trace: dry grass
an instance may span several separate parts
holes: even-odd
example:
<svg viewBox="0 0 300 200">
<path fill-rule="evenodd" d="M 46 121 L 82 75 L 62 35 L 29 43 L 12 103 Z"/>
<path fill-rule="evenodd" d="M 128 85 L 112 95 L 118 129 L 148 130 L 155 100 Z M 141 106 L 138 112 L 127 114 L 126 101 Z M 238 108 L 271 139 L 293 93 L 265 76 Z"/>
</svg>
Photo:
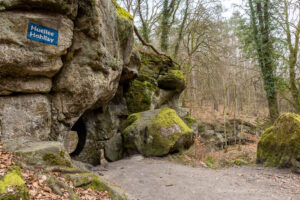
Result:
<svg viewBox="0 0 300 200">
<path fill-rule="evenodd" d="M 184 164 L 189 165 L 196 167 L 203 166 L 201 167 L 220 168 L 229 167 L 233 166 L 250 165 L 255 165 L 256 159 L 257 144 L 260 138 L 254 136 L 250 136 L 256 143 L 251 143 L 244 145 L 238 145 L 230 146 L 226 149 L 215 151 L 209 150 L 204 144 L 199 142 L 198 138 L 196 138 L 195 143 L 190 149 L 184 151 L 177 154 L 171 155 L 169 157 L 170 160 Z"/>
<path fill-rule="evenodd" d="M 209 123 L 213 124 L 218 122 L 223 124 L 224 120 L 224 112 L 223 114 L 224 109 L 222 105 L 219 106 L 219 110 L 217 111 L 213 109 L 211 105 L 204 105 L 200 107 L 198 107 L 188 106 L 190 114 L 200 122 Z M 253 108 L 249 108 L 245 107 L 243 112 L 237 113 L 234 115 L 233 109 L 229 109 L 227 108 L 226 116 L 226 120 L 237 118 L 255 125 L 260 126 L 268 121 L 268 114 L 267 116 L 268 111 L 267 108 L 261 108 L 255 113 L 253 112 Z"/>
</svg>

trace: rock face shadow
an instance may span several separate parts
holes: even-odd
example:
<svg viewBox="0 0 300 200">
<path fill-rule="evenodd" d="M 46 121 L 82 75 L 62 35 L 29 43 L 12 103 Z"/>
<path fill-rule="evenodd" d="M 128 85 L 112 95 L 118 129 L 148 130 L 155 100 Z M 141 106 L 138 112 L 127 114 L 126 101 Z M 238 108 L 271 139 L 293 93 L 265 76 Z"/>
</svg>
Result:
<svg viewBox="0 0 300 200">
<path fill-rule="evenodd" d="M 70 156 L 73 157 L 77 156 L 81 153 L 84 148 L 86 141 L 87 132 L 86 131 L 86 127 L 82 118 L 79 118 L 79 119 L 74 125 L 72 128 L 72 131 L 76 131 L 78 135 L 78 143 L 76 148 L 74 152 L 70 153 Z"/>
</svg>

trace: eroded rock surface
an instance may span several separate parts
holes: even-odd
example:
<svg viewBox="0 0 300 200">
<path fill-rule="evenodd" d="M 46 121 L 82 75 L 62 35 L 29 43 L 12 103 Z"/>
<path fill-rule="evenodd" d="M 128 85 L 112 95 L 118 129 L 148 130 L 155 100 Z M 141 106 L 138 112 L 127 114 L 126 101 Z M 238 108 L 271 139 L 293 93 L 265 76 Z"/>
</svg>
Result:
<svg viewBox="0 0 300 200">
<path fill-rule="evenodd" d="M 61 123 L 69 125 L 66 129 L 70 128 L 86 110 L 97 107 L 104 107 L 114 97 L 118 87 L 124 63 L 129 58 L 125 58 L 125 55 L 130 56 L 122 51 L 131 51 L 133 43 L 133 39 L 129 39 L 132 43 L 126 41 L 126 45 L 122 43 L 129 37 L 133 38 L 132 34 L 125 37 L 120 43 L 118 31 L 118 15 L 116 15 L 116 9 L 114 5 L 111 1 L 101 1 L 97 0 L 94 5 L 86 2 L 81 4 L 79 8 L 81 12 L 77 15 L 73 44 L 67 56 L 67 60 L 60 74 L 58 75 L 54 84 L 54 95 L 53 99 L 54 119 L 56 123 L 53 128 L 53 132 L 63 132 L 64 130 L 60 127 Z M 127 26 L 132 27 L 132 21 L 124 19 L 123 23 L 127 23 Z"/>
<path fill-rule="evenodd" d="M 71 18 L 75 18 L 77 14 L 78 4 L 78 0 L 25 0 L 27 1 L 21 0 L 1 0 L 0 5 L 0 11 L 3 10 L 12 10 L 19 9 L 31 11 L 34 10 L 45 10 L 43 11 L 65 14 Z"/>
<path fill-rule="evenodd" d="M 7 139 L 15 138 L 23 136 L 31 136 L 36 137 L 42 140 L 48 139 L 51 131 L 51 104 L 49 98 L 43 95 L 34 94 L 36 95 L 15 96 L 11 97 L 0 97 L 0 132 L 1 140 L 3 141 Z"/>
</svg>

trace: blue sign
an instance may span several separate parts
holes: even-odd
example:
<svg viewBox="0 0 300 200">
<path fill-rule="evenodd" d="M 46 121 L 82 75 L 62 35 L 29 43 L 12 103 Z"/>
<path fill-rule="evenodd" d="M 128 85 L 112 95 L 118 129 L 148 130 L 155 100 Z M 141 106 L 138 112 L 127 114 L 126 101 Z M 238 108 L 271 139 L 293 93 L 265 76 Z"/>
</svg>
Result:
<svg viewBox="0 0 300 200">
<path fill-rule="evenodd" d="M 57 46 L 58 42 L 58 31 L 47 27 L 43 26 L 30 22 L 29 22 L 27 34 L 27 38 L 31 40 L 43 43 Z"/>
</svg>

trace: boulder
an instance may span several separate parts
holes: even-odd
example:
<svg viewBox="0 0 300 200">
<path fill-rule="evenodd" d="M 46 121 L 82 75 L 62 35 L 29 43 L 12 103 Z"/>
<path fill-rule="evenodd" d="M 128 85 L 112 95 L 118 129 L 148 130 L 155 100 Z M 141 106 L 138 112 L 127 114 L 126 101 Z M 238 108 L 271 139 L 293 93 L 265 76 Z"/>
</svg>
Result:
<svg viewBox="0 0 300 200">
<path fill-rule="evenodd" d="M 44 11 L 64 14 L 70 17 L 71 18 L 75 18 L 77 14 L 78 5 L 78 1 L 76 0 L 25 0 L 27 1 L 21 0 L 1 0 L 0 3 L 0 11 L 7 10 L 21 9 L 24 10 L 33 10 L 31 9 L 38 10 L 44 10 Z"/>
<path fill-rule="evenodd" d="M 146 156 L 162 156 L 166 155 L 171 152 L 177 151 L 190 146 L 193 142 L 193 132 L 179 117 L 174 110 L 167 108 L 163 108 L 165 109 L 160 109 L 138 113 L 130 115 L 127 121 L 124 125 L 124 129 L 122 132 L 124 140 L 124 144 L 125 148 L 129 151 L 136 151 Z"/>
<path fill-rule="evenodd" d="M 14 153 L 19 157 L 21 162 L 26 166 L 43 167 L 53 166 L 72 167 L 72 163 L 71 159 L 69 155 L 66 151 L 63 146 L 60 142 L 53 142 L 49 141 L 45 142 L 33 141 L 34 142 L 28 141 L 18 146 L 13 149 Z M 14 145 L 10 144 L 12 145 L 6 145 L 11 147 Z"/>
<path fill-rule="evenodd" d="M 35 95 L 27 95 L 8 97 L 0 97 L 0 132 L 1 140 L 3 141 L 7 139 L 14 138 L 22 136 L 30 136 L 38 138 L 42 140 L 46 140 L 49 136 L 51 131 L 51 105 L 49 100 L 46 96 L 37 94 Z"/>
<path fill-rule="evenodd" d="M 186 86 L 186 80 L 184 76 L 182 71 L 180 70 L 171 70 L 167 73 L 169 74 L 161 75 L 158 79 L 158 86 L 163 89 L 168 90 L 176 90 L 180 91 L 180 92 L 184 90 Z"/>
<path fill-rule="evenodd" d="M 283 115 L 277 119 L 273 126 L 265 130 L 258 144 L 257 153 L 257 162 L 262 163 L 267 166 L 278 167 L 294 167 L 295 171 L 299 171 L 300 157 L 300 116 L 296 114 L 288 113 Z"/>
<path fill-rule="evenodd" d="M 63 15 L 57 14 L 45 14 L 36 12 L 32 13 L 20 11 L 8 11 L 4 12 L 0 12 L 0 76 L 4 77 L 20 77 L 37 76 L 52 77 L 60 70 L 63 65 L 61 58 L 61 56 L 67 53 L 67 49 L 71 46 L 73 35 L 73 22 Z M 59 35 L 57 45 L 51 45 L 31 40 L 26 37 L 30 22 L 57 30 Z"/>
<path fill-rule="evenodd" d="M 79 174 L 65 174 L 64 177 L 72 182 L 75 187 L 82 187 L 86 189 L 91 188 L 92 190 L 99 191 L 107 191 L 109 196 L 112 200 L 120 200 L 120 199 L 124 200 L 129 199 L 126 193 L 120 187 L 115 185 L 102 177 L 96 175 L 91 173 L 81 173 Z"/>
</svg>

